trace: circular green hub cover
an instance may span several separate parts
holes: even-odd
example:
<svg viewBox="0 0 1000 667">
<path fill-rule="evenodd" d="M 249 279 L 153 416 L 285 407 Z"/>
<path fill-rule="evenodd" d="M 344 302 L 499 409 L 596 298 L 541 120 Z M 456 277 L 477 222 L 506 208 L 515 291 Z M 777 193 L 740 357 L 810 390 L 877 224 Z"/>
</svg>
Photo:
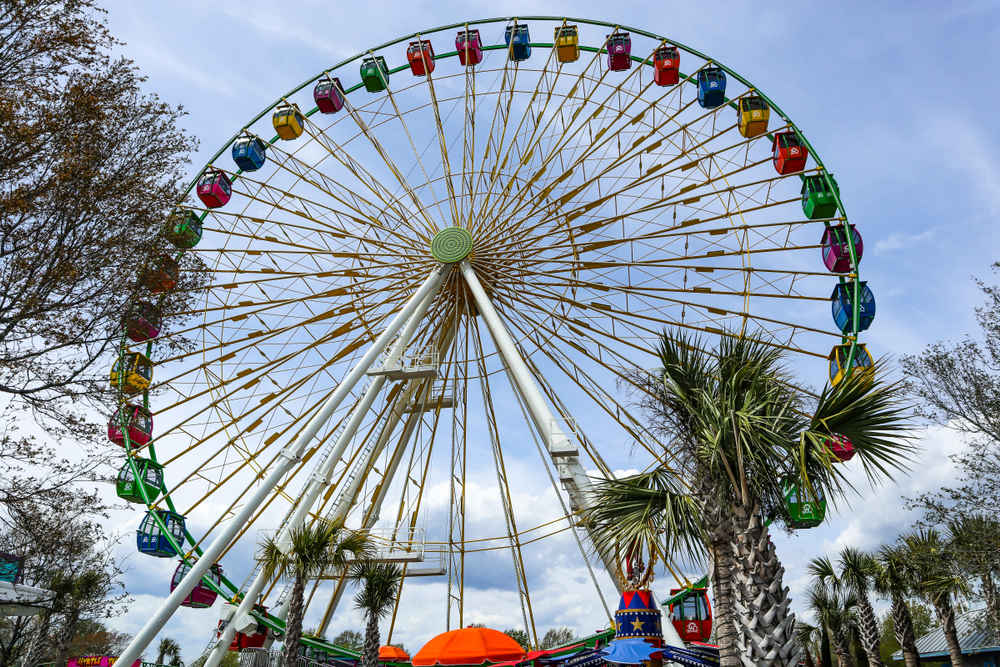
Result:
<svg viewBox="0 0 1000 667">
<path fill-rule="evenodd" d="M 473 250 L 473 237 L 466 229 L 457 227 L 447 227 L 436 234 L 431 243 L 431 252 L 433 257 L 440 262 L 446 264 L 459 262 L 466 258 Z"/>
</svg>

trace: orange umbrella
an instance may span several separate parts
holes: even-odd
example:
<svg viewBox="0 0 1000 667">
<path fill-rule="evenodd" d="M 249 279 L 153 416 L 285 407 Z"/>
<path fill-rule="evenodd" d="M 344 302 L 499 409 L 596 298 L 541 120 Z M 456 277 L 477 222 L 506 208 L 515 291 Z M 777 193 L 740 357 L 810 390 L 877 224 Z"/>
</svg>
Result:
<svg viewBox="0 0 1000 667">
<path fill-rule="evenodd" d="M 379 654 L 378 658 L 379 662 L 410 662 L 410 656 L 403 650 L 395 646 L 390 646 L 388 645 L 379 647 Z"/>
<path fill-rule="evenodd" d="M 488 662 L 492 663 L 524 659 L 524 652 L 521 646 L 506 634 L 496 630 L 485 628 L 464 628 L 441 634 L 431 640 L 413 657 L 412 664 L 416 667 L 432 667 L 436 665 L 481 665 Z"/>
</svg>

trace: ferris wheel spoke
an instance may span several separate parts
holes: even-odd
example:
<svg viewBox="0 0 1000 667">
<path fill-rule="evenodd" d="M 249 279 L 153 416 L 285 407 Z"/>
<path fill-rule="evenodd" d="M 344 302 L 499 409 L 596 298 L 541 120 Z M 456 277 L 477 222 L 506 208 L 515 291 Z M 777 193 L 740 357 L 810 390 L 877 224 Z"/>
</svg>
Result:
<svg viewBox="0 0 1000 667">
<path fill-rule="evenodd" d="M 304 218 L 318 224 L 323 224 L 323 220 L 328 220 L 331 215 L 340 223 L 342 227 L 330 227 L 333 233 L 341 232 L 345 237 L 350 233 L 343 224 L 345 220 L 361 225 L 383 229 L 387 229 L 377 218 L 356 215 L 350 212 L 343 212 L 333 207 L 301 196 L 266 183 L 244 179 L 244 183 L 250 183 L 258 187 L 253 194 L 248 191 L 244 193 L 250 200 L 281 211 Z M 397 221 L 403 226 L 411 228 L 406 219 L 401 219 Z M 285 204 L 286 201 L 298 205 L 294 207 Z"/>
<path fill-rule="evenodd" d="M 506 124 L 496 148 L 496 154 L 499 164 L 494 166 L 488 186 L 485 191 L 482 205 L 476 218 L 477 222 L 487 211 L 495 209 L 509 193 L 510 189 L 515 182 L 522 167 L 526 167 L 536 152 L 535 138 L 539 133 L 538 119 L 544 117 L 555 86 L 561 76 L 562 68 L 557 66 L 554 76 L 550 68 L 555 52 L 551 50 L 538 78 L 534 91 L 527 104 L 528 110 L 521 117 L 510 141 L 505 143 Z M 500 183 L 500 176 L 513 155 L 515 163 L 513 171 L 507 175 L 507 184 L 500 190 L 498 202 L 492 203 L 494 187 Z M 544 101 L 542 107 L 536 114 L 534 109 L 535 101 L 540 95 Z M 493 231 L 488 227 L 477 227 L 475 231 Z M 509 116 L 510 100 L 504 113 Z M 554 121 L 554 116 L 546 123 L 546 127 Z M 514 91 L 512 84 L 510 101 Z M 500 151 L 504 153 L 501 161 Z"/>
<path fill-rule="evenodd" d="M 462 201 L 464 205 L 462 221 L 466 229 L 470 229 L 472 225 L 472 212 L 475 206 L 475 173 L 474 168 L 476 152 L 475 145 L 476 94 L 475 89 L 476 72 L 475 67 L 465 67 L 463 134 L 462 173 Z"/>
<path fill-rule="evenodd" d="M 597 119 L 616 94 L 620 94 L 624 87 L 638 79 L 639 68 L 630 73 L 624 82 L 620 84 L 599 104 L 597 109 L 585 120 L 580 128 L 574 128 L 573 123 L 591 97 L 586 96 L 569 124 L 564 124 L 562 131 L 550 139 L 557 145 L 555 149 L 544 151 L 540 166 L 518 191 L 515 196 L 506 196 L 504 201 L 492 208 L 490 229 L 495 228 L 498 221 L 506 219 L 517 219 L 524 208 L 530 206 L 529 217 L 535 213 L 540 202 L 545 199 L 558 184 L 572 176 L 581 162 L 587 157 L 588 152 L 572 161 L 568 168 L 564 166 L 560 168 L 561 175 L 543 188 L 539 183 L 538 194 L 532 196 L 528 194 L 534 184 L 539 181 L 556 159 L 563 160 L 563 148 L 573 145 L 572 136 Z M 611 139 L 602 143 L 601 136 L 613 127 L 615 123 L 623 119 L 633 104 L 641 99 L 641 94 L 654 84 L 648 83 L 638 95 L 632 95 L 628 104 L 618 110 L 610 124 L 598 131 L 597 142 L 591 145 L 592 154 Z M 545 132 L 538 133 L 536 127 L 524 155 L 533 156 L 536 152 L 543 153 L 540 144 Z M 522 159 L 509 179 L 503 195 L 508 195 L 524 161 Z M 602 72 L 591 91 L 595 93 L 607 72 Z M 546 91 L 545 108 L 553 96 L 551 87 Z M 556 115 L 552 114 L 545 128 L 555 122 Z M 570 99 L 575 91 L 575 86 L 565 98 Z M 640 118 L 647 112 L 643 111 L 635 117 Z M 598 62 L 599 54 L 595 54 L 594 63 Z M 647 103 L 652 107 L 656 101 Z"/>
<path fill-rule="evenodd" d="M 425 74 L 433 109 L 445 180 L 447 187 L 449 204 L 451 208 L 452 224 L 458 226 L 461 220 L 458 207 L 446 141 L 437 97 L 435 92 L 432 73 L 427 65 L 426 55 L 424 55 Z M 422 39 L 418 33 L 417 40 Z M 441 219 L 446 220 L 443 215 Z"/>
<path fill-rule="evenodd" d="M 599 70 L 599 54 L 595 54 L 589 63 L 577 78 L 565 99 L 573 98 L 579 89 L 583 89 L 583 97 L 579 100 L 579 105 L 569 124 L 563 124 L 563 137 L 570 136 L 571 127 L 577 116 L 590 101 L 592 96 L 601 89 L 601 85 L 606 73 Z M 496 216 L 486 216 L 487 211 L 492 211 L 497 205 L 491 204 L 492 194 L 508 161 L 515 143 L 513 140 L 507 147 L 503 160 L 499 161 L 499 152 L 490 170 L 490 177 L 485 196 L 476 219 L 489 218 L 480 228 L 475 228 L 475 233 L 492 233 L 496 231 Z M 517 168 L 513 174 L 508 174 L 508 182 L 501 192 L 501 196 L 510 191 L 522 164 L 528 159 L 534 156 L 534 149 L 520 151 Z M 531 99 L 533 101 L 541 91 L 543 76 L 540 80 Z M 601 73 L 596 76 L 588 75 L 592 68 Z M 546 101 L 552 96 L 552 89 L 549 85 Z M 487 173 L 488 162 L 484 161 L 483 176 Z M 503 148 L 502 136 L 498 150 Z M 588 92 L 587 88 L 588 82 L 592 84 Z"/>
<path fill-rule="evenodd" d="M 411 220 L 417 217 L 413 212 L 406 207 L 401 199 L 394 194 L 374 176 L 367 170 L 340 144 L 332 139 L 322 128 L 312 123 L 313 135 L 319 145 L 351 174 L 360 183 L 386 206 L 381 212 L 384 216 L 388 210 L 392 210 L 396 215 L 396 220 L 412 232 L 422 242 L 429 242 L 428 229 L 419 229 L 411 225 Z M 418 212 L 422 212 L 421 204 L 417 201 Z M 373 205 L 373 210 L 378 211 L 379 207 Z M 353 118 L 357 118 L 356 114 L 350 114 Z"/>
<path fill-rule="evenodd" d="M 491 124 L 487 136 L 476 186 L 480 194 L 481 205 L 478 211 L 471 219 L 473 224 L 478 224 L 484 210 L 488 207 L 493 189 L 499 177 L 499 173 L 502 168 L 500 160 L 504 145 L 511 108 L 514 100 L 517 75 L 520 67 L 516 62 L 512 68 L 510 58 L 505 60 L 501 80 Z M 474 235 L 478 232 L 477 227 L 471 225 L 470 230 Z"/>
<path fill-rule="evenodd" d="M 375 187 L 376 179 L 357 165 L 345 152 L 340 152 L 338 161 L 343 166 L 383 204 L 381 207 L 344 186 L 315 167 L 299 159 L 296 155 L 277 149 L 280 159 L 275 161 L 281 169 L 330 197 L 347 209 L 343 215 L 363 224 L 369 224 L 378 227 L 383 227 L 378 218 L 386 215 L 386 211 L 393 210 L 392 203 L 395 199 L 384 187 Z M 409 218 L 405 209 L 393 211 L 398 214 L 394 221 L 401 225 L 406 225 Z M 324 136 L 322 129 L 316 128 L 317 132 Z"/>
<path fill-rule="evenodd" d="M 623 120 L 627 111 L 641 96 L 635 95 L 626 107 L 617 112 L 610 123 L 599 128 L 596 138 L 578 154 L 579 144 L 573 141 L 574 137 L 586 127 L 591 134 L 593 122 L 601 118 L 619 88 L 612 90 L 590 115 L 585 118 L 578 127 L 573 125 L 590 100 L 590 96 L 599 89 L 596 85 L 589 94 L 585 97 L 564 128 L 556 147 L 547 152 L 543 168 L 559 159 L 561 165 L 558 177 L 550 179 L 547 186 L 541 189 L 543 195 L 532 201 L 534 208 L 528 215 L 532 215 L 538 207 L 538 200 L 544 200 L 554 188 L 583 168 L 587 159 L 593 157 L 603 148 L 606 153 L 615 134 L 604 135 L 615 128 L 615 124 Z M 676 91 L 669 91 L 659 98 L 647 102 L 645 107 L 624 128 L 642 120 L 646 114 L 658 107 L 659 103 L 676 95 Z M 669 115 L 655 128 L 639 141 L 655 136 L 655 131 L 667 125 L 678 115 L 694 102 L 679 109 L 675 114 Z M 583 185 L 578 185 L 569 191 L 578 194 L 597 180 L 585 177 Z M 625 161 L 625 156 L 621 155 L 615 160 L 614 167 Z M 569 167 L 564 162 L 566 150 L 570 152 Z M 653 149 L 660 144 L 655 144 L 651 147 L 643 146 L 644 151 Z M 634 142 L 629 151 L 635 151 L 639 145 Z M 565 195 L 559 201 L 564 206 Z M 516 210 L 507 216 L 515 215 L 520 211 Z M 598 84 L 603 80 L 603 76 L 595 82 Z M 566 98 L 572 98 L 573 89 Z"/>
<path fill-rule="evenodd" d="M 391 89 L 387 87 L 386 91 L 388 98 L 392 104 L 396 115 L 408 139 L 418 165 L 424 177 L 424 180 L 429 190 L 434 204 L 437 209 L 442 222 L 447 222 L 447 217 L 442 210 L 440 205 L 440 201 L 433 188 L 433 182 L 430 178 L 421 158 L 421 154 L 416 145 L 406 124 L 404 115 L 397 104 L 395 97 Z M 449 193 L 449 201 L 455 199 L 450 180 L 447 182 Z M 437 114 L 436 99 L 434 102 L 435 113 Z M 428 72 L 428 79 L 430 75 Z"/>
<path fill-rule="evenodd" d="M 576 227 L 581 234 L 590 234 L 626 218 L 633 219 L 638 216 L 678 205 L 690 206 L 697 203 L 705 196 L 719 197 L 722 193 L 734 192 L 744 188 L 766 185 L 780 181 L 782 177 L 761 180 L 751 183 L 729 186 L 720 190 L 715 190 L 707 195 L 703 192 L 699 193 L 700 188 L 713 185 L 716 181 L 728 179 L 747 169 L 758 166 L 768 160 L 763 160 L 744 167 L 740 167 L 731 173 L 723 174 L 702 183 L 694 182 L 682 187 L 678 184 L 671 195 L 662 195 L 635 209 L 616 210 L 615 214 L 610 217 L 590 216 L 590 221 Z M 620 197 L 627 195 L 629 191 L 642 185 L 648 185 L 662 176 L 658 175 L 654 177 L 640 177 L 619 190 L 598 198 L 583 206 L 569 212 L 566 217 L 567 221 L 572 221 L 606 204 L 613 203 L 617 206 Z M 536 231 L 538 227 L 552 223 L 552 217 L 545 217 L 532 228 L 522 230 L 513 230 L 509 237 L 515 239 Z M 608 247 L 619 241 L 613 239 L 590 244 L 599 247 Z M 716 215 L 713 219 L 728 219 L 731 213 Z M 764 208 L 786 202 L 772 202 L 763 204 L 760 208 Z M 687 225 L 705 221 L 696 219 L 692 221 L 686 221 Z M 631 233 L 628 238 L 622 238 L 619 242 L 624 242 L 632 237 Z"/>
<path fill-rule="evenodd" d="M 525 626 L 530 631 L 536 642 L 538 641 L 531 604 L 520 538 L 517 528 L 502 449 L 488 373 L 485 366 L 485 357 L 478 328 L 475 328 L 473 337 L 474 347 L 478 360 L 480 386 L 486 418 L 488 436 L 490 440 L 501 503 L 504 515 L 506 529 Z M 530 420 L 524 415 L 529 429 L 531 428 Z M 511 389 L 516 394 L 516 389 L 512 380 Z"/>
<path fill-rule="evenodd" d="M 438 231 L 438 226 L 428 214 L 417 193 L 412 189 L 404 175 L 398 168 L 388 153 L 358 111 L 345 96 L 344 106 L 354 121 L 396 179 L 398 184 L 409 197 L 426 226 L 424 238 L 429 242 L 429 237 Z"/>
<path fill-rule="evenodd" d="M 751 139 L 740 141 L 729 147 L 700 156 L 665 172 L 659 171 L 684 158 L 690 158 L 691 153 L 697 146 L 689 148 L 675 145 L 674 136 L 685 133 L 690 124 L 683 124 L 670 133 L 664 134 L 660 132 L 692 103 L 687 104 L 672 115 L 668 115 L 658 124 L 654 124 L 648 133 L 640 136 L 623 152 L 619 149 L 619 155 L 601 169 L 592 169 L 590 177 L 585 178 L 582 184 L 564 186 L 564 193 L 558 199 L 560 210 L 572 200 L 585 193 L 602 179 L 625 167 L 631 161 L 637 159 L 641 162 L 642 155 L 654 151 L 664 143 L 677 148 L 677 155 L 667 156 L 667 161 L 657 163 L 630 181 L 626 185 L 587 203 L 582 210 L 571 210 L 566 213 L 568 218 L 572 219 L 607 202 L 612 201 L 634 189 L 645 186 L 672 173 L 686 171 L 697 166 L 707 158 L 748 145 Z M 609 146 L 614 134 L 597 143 L 568 170 L 563 172 L 562 178 L 572 174 L 580 167 L 586 173 L 584 160 L 593 154 L 598 146 Z M 630 126 L 656 108 L 659 99 L 651 103 L 625 126 Z M 546 196 L 535 199 L 530 215 L 536 214 L 551 190 L 547 187 L 541 191 Z M 612 183 L 620 181 L 624 176 L 619 172 Z M 603 134 L 614 125 L 608 125 L 598 134 Z M 652 138 L 657 138 L 653 143 L 645 143 Z M 723 134 L 731 128 L 725 127 Z M 661 192 L 660 200 L 666 193 Z M 541 223 L 548 220 L 546 215 Z M 687 187 L 685 193 L 693 188 Z M 722 135 L 716 134 L 710 139 Z"/>
</svg>

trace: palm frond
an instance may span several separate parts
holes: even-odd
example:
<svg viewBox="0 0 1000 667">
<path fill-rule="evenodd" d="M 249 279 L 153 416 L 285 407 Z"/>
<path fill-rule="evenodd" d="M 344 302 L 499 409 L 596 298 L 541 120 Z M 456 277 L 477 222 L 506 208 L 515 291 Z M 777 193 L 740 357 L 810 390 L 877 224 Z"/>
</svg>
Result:
<svg viewBox="0 0 1000 667">
<path fill-rule="evenodd" d="M 640 549 L 651 556 L 650 561 L 662 558 L 668 553 L 678 560 L 692 564 L 704 562 L 706 536 L 703 531 L 701 517 L 702 505 L 697 499 L 681 490 L 675 476 L 665 469 L 657 469 L 650 472 L 623 478 L 599 481 L 594 485 L 593 501 L 584 518 L 591 526 L 591 533 L 597 551 L 613 551 L 627 549 Z"/>
</svg>

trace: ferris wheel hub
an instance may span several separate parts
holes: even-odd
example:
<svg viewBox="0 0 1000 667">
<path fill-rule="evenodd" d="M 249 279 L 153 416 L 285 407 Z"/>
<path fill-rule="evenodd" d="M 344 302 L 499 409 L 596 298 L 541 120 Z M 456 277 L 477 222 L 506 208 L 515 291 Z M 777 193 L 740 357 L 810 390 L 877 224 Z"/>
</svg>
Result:
<svg viewBox="0 0 1000 667">
<path fill-rule="evenodd" d="M 465 259 L 473 252 L 473 237 L 468 230 L 458 227 L 448 227 L 435 234 L 431 242 L 431 254 L 438 261 L 445 264 L 457 263 Z"/>
</svg>

